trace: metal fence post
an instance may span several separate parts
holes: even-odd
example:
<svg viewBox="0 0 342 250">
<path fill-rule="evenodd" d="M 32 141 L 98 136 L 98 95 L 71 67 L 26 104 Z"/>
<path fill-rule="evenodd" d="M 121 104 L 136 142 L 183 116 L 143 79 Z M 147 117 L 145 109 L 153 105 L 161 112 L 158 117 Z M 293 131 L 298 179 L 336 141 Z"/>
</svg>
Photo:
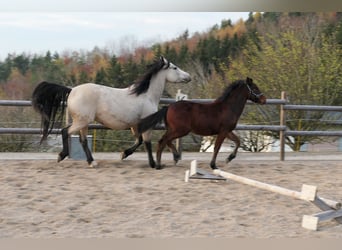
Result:
<svg viewBox="0 0 342 250">
<path fill-rule="evenodd" d="M 283 161 L 285 160 L 285 133 L 286 127 L 285 130 L 280 130 L 279 134 L 280 142 L 280 160 Z M 280 126 L 286 126 L 286 116 L 285 112 L 284 107 L 285 104 L 281 104 L 280 107 Z M 281 93 L 281 99 L 286 101 L 286 93 L 287 92 L 283 91 Z"/>
</svg>

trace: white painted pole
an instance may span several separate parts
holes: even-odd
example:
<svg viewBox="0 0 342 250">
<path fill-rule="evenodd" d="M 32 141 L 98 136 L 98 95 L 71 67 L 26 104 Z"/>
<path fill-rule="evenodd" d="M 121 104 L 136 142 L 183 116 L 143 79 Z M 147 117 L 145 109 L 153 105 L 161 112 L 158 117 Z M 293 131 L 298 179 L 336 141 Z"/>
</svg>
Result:
<svg viewBox="0 0 342 250">
<path fill-rule="evenodd" d="M 302 186 L 302 192 L 295 191 L 284 188 L 277 186 L 261 182 L 244 177 L 236 175 L 217 169 L 213 170 L 214 174 L 215 174 L 223 177 L 229 179 L 245 184 L 256 187 L 261 189 L 266 190 L 277 193 L 287 196 L 295 198 L 312 202 L 315 204 L 318 199 L 326 203 L 330 207 L 334 209 L 338 209 L 341 207 L 341 203 L 316 196 L 317 189 L 315 186 L 305 185 Z"/>
<path fill-rule="evenodd" d="M 218 169 L 214 169 L 214 174 L 245 184 L 273 192 L 303 200 L 309 201 L 324 211 L 314 215 L 304 215 L 302 221 L 302 227 L 312 230 L 317 230 L 319 221 L 334 219 L 338 222 L 342 224 L 342 216 L 341 203 L 331 200 L 323 198 L 317 196 L 317 189 L 315 186 L 305 185 L 305 183 L 302 187 L 302 191 L 300 192 L 295 191 L 269 184 L 250 179 L 236 175 Z"/>
<path fill-rule="evenodd" d="M 291 190 L 277 186 L 272 185 L 254 180 L 243 177 L 236 175 L 217 169 L 215 169 L 213 174 L 219 175 L 228 179 L 234 180 L 241 183 L 256 187 L 273 192 L 292 197 L 300 199 L 302 199 L 302 197 L 301 192 Z"/>
</svg>

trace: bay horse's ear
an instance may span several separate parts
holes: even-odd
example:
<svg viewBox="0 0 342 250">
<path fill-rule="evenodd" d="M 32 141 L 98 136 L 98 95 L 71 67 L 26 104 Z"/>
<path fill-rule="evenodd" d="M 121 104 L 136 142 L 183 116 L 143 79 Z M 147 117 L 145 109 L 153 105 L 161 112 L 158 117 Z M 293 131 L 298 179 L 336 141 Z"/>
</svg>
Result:
<svg viewBox="0 0 342 250">
<path fill-rule="evenodd" d="M 247 77 L 246 80 L 247 85 L 248 84 L 253 83 L 253 82 L 252 78 Z"/>
</svg>

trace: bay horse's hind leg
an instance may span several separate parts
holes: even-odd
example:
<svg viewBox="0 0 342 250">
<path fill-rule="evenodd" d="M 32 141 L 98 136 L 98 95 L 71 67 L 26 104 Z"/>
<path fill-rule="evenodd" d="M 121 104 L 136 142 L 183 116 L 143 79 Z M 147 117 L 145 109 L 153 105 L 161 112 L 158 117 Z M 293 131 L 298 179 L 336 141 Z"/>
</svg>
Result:
<svg viewBox="0 0 342 250">
<path fill-rule="evenodd" d="M 231 140 L 235 143 L 235 148 L 233 152 L 227 157 L 226 162 L 227 163 L 233 160 L 236 156 L 238 149 L 240 146 L 240 140 L 238 136 L 232 132 L 230 132 L 227 134 L 227 138 Z"/>
<path fill-rule="evenodd" d="M 68 128 L 71 126 L 67 126 L 69 127 L 66 127 L 61 130 L 62 138 L 63 149 L 62 150 L 59 154 L 58 157 L 57 162 L 59 162 L 66 158 L 69 154 L 69 139 Z"/>
<path fill-rule="evenodd" d="M 159 141 L 157 149 L 157 162 L 156 169 L 162 169 L 161 162 L 161 158 L 162 152 L 166 145 L 168 145 L 171 149 L 173 152 L 174 156 L 174 160 L 177 161 L 179 160 L 180 156 L 176 149 L 172 143 L 173 140 L 184 136 L 188 134 L 190 131 L 189 129 L 185 128 L 183 129 L 179 129 L 179 131 L 173 131 L 170 129 L 169 128 Z"/>
<path fill-rule="evenodd" d="M 121 160 L 125 159 L 126 158 L 130 155 L 134 153 L 138 147 L 142 144 L 143 140 L 142 136 L 137 134 L 137 129 L 132 127 L 131 130 L 133 134 L 136 138 L 134 145 L 133 145 L 129 148 L 125 150 L 121 153 Z"/>
<path fill-rule="evenodd" d="M 175 146 L 172 142 L 173 141 L 169 141 L 167 144 L 167 145 L 171 151 L 173 155 L 175 165 L 176 163 L 177 165 L 177 163 L 180 159 L 181 157 Z"/>
<path fill-rule="evenodd" d="M 88 146 L 87 134 L 88 130 L 87 127 L 80 130 L 80 135 L 79 139 L 87 158 L 87 161 L 90 167 L 95 167 L 97 166 L 97 162 L 95 161 L 94 160 L 90 150 Z"/>
<path fill-rule="evenodd" d="M 159 141 L 158 144 L 156 156 L 157 160 L 156 169 L 160 170 L 161 168 L 162 170 L 161 162 L 161 158 L 162 152 L 168 142 L 167 136 L 168 134 L 168 130 L 162 137 Z"/>
</svg>

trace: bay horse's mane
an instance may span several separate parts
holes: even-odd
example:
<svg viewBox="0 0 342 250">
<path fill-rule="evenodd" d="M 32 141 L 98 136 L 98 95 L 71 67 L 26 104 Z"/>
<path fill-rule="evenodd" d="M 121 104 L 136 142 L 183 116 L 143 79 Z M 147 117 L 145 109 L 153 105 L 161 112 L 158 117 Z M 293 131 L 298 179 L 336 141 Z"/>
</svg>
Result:
<svg viewBox="0 0 342 250">
<path fill-rule="evenodd" d="M 157 60 L 154 60 L 156 61 L 152 64 L 148 65 L 148 71 L 139 79 L 133 84 L 133 87 L 131 91 L 131 94 L 135 94 L 138 96 L 141 94 L 145 93 L 149 89 L 150 83 L 150 81 L 153 75 L 159 72 L 165 65 L 164 59 L 165 58 L 161 57 Z M 170 62 L 167 62 L 167 67 L 169 67 Z"/>
<path fill-rule="evenodd" d="M 229 96 L 230 98 L 231 93 L 236 89 L 244 84 L 246 84 L 245 80 L 237 80 L 232 83 L 232 84 L 227 87 L 226 88 L 220 97 L 219 97 L 215 100 L 216 102 L 219 101 L 225 101 Z"/>
</svg>

